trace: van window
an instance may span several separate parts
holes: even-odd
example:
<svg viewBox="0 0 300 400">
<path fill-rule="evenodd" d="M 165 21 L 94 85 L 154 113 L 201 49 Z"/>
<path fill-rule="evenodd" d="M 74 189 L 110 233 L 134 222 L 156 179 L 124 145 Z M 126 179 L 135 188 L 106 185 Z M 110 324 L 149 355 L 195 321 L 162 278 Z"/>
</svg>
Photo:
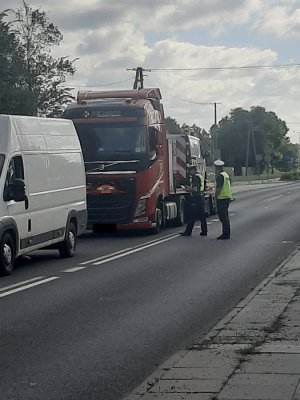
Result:
<svg viewBox="0 0 300 400">
<path fill-rule="evenodd" d="M 9 201 L 13 199 L 13 197 L 10 186 L 14 181 L 16 179 L 23 179 L 24 181 L 24 172 L 23 161 L 21 156 L 14 156 L 10 161 L 8 169 L 4 186 L 4 193 L 3 195 L 4 201 Z"/>
<path fill-rule="evenodd" d="M 4 154 L 0 154 L 0 177 L 2 172 L 2 171 L 5 159 L 5 155 Z"/>
</svg>

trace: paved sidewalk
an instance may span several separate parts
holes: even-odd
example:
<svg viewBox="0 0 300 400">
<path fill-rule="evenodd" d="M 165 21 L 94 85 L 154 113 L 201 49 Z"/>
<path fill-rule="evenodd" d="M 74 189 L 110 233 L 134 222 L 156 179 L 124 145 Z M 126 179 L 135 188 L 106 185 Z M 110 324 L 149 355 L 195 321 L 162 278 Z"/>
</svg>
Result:
<svg viewBox="0 0 300 400">
<path fill-rule="evenodd" d="M 178 352 L 165 363 L 129 396 L 125 400 L 283 400 L 300 400 L 300 247 L 246 298 L 219 323 L 214 327 L 204 339 L 195 342 L 192 347 Z"/>
</svg>

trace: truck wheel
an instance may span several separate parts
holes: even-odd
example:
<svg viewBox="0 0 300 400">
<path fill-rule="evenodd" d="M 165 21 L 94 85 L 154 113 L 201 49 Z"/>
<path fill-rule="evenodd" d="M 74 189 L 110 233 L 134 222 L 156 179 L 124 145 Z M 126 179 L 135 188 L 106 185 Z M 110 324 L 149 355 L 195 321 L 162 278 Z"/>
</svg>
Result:
<svg viewBox="0 0 300 400">
<path fill-rule="evenodd" d="M 210 196 L 209 201 L 209 209 L 210 215 L 215 215 L 217 213 L 216 206 L 214 199 Z"/>
<path fill-rule="evenodd" d="M 3 234 L 3 235 L 0 242 L 0 274 L 1 276 L 10 275 L 12 272 L 14 265 L 15 258 L 16 252 L 15 245 L 12 236 L 7 232 Z"/>
<path fill-rule="evenodd" d="M 179 227 L 183 226 L 185 222 L 185 199 L 182 195 L 178 200 L 177 205 L 177 215 L 175 220 L 174 221 L 174 226 Z"/>
<path fill-rule="evenodd" d="M 158 203 L 156 207 L 155 218 L 156 225 L 155 228 L 152 228 L 151 231 L 154 235 L 155 234 L 159 233 L 164 225 L 164 218 L 163 207 L 162 203 Z"/>
<path fill-rule="evenodd" d="M 74 257 L 76 248 L 77 240 L 77 235 L 76 228 L 73 222 L 69 222 L 67 229 L 67 233 L 64 240 L 59 246 L 59 252 L 61 257 L 66 258 Z"/>
<path fill-rule="evenodd" d="M 209 215 L 211 215 L 210 210 L 210 198 L 205 198 L 205 213 L 207 218 Z"/>
</svg>

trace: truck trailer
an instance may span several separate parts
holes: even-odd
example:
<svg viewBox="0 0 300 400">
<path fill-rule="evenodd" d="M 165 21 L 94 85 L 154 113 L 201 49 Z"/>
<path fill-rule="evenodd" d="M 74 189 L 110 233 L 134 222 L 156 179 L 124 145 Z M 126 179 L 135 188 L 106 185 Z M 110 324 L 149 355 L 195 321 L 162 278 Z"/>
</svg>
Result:
<svg viewBox="0 0 300 400">
<path fill-rule="evenodd" d="M 205 176 L 206 166 L 201 151 L 201 144 L 198 138 L 183 134 L 172 134 L 167 132 L 163 106 L 161 102 L 161 94 L 158 88 L 106 91 L 79 91 L 77 97 L 77 102 L 69 105 L 65 110 L 64 117 L 73 121 L 81 144 L 85 164 L 87 193 L 88 225 L 97 233 L 104 228 L 121 229 L 149 229 L 156 233 L 170 221 L 176 226 L 181 226 L 185 223 L 187 188 L 190 179 L 188 171 L 191 165 L 196 165 L 199 172 Z M 214 190 L 209 186 L 205 192 L 207 213 L 211 214 L 215 212 Z"/>
</svg>

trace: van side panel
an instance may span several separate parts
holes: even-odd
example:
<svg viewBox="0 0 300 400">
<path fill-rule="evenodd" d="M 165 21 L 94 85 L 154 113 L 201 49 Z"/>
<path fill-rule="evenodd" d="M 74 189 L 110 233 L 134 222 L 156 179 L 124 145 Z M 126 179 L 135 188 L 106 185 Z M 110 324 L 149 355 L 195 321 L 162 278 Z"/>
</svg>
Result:
<svg viewBox="0 0 300 400">
<path fill-rule="evenodd" d="M 29 225 L 30 229 L 26 239 L 21 238 L 21 247 L 20 254 L 62 241 L 65 235 L 65 231 L 70 215 L 74 216 L 78 222 L 78 233 L 82 233 L 86 226 L 86 197 L 84 164 L 80 144 L 73 123 L 69 120 L 11 116 L 13 125 L 15 127 L 18 146 L 23 157 L 28 199 L 27 217 L 30 221 Z"/>
</svg>

